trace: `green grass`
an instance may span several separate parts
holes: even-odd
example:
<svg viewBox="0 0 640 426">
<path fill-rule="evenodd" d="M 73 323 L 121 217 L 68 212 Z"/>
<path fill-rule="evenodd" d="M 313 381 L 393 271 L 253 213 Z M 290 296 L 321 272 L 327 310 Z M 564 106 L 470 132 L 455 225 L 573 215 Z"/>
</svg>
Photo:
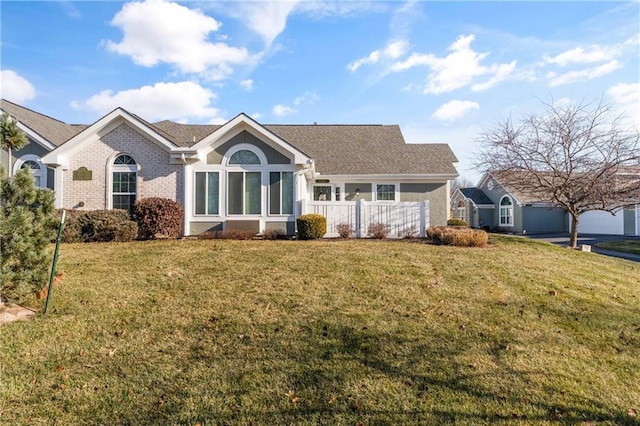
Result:
<svg viewBox="0 0 640 426">
<path fill-rule="evenodd" d="M 612 250 L 630 253 L 635 254 L 640 254 L 640 241 L 630 240 L 624 240 L 622 241 L 618 241 L 606 242 L 597 244 L 597 247 Z"/>
<path fill-rule="evenodd" d="M 489 248 L 458 248 L 400 241 L 170 241 L 62 245 L 60 267 L 67 276 L 53 294 L 49 314 L 37 316 L 33 321 L 12 323 L 1 327 L 0 416 L 4 424 L 391 424 L 639 424 L 632 410 L 640 411 L 640 264 L 571 250 L 516 237 L 493 236 Z"/>
</svg>

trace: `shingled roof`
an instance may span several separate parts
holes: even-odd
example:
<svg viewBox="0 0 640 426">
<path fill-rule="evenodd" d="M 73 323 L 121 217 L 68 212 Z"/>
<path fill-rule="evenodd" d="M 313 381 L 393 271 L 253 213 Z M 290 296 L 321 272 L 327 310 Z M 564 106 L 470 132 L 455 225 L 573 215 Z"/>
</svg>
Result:
<svg viewBox="0 0 640 426">
<path fill-rule="evenodd" d="M 314 159 L 316 171 L 322 175 L 458 175 L 454 165 L 457 159 L 447 144 L 406 144 L 398 125 L 262 125 L 268 130 L 294 147 Z M 2 108 L 32 130 L 58 146 L 88 127 L 84 125 L 70 125 L 2 99 Z M 134 117 L 178 147 L 187 148 L 195 144 L 221 127 L 220 125 L 201 125 L 176 123 L 168 120 L 152 123 L 130 113 Z"/>
<path fill-rule="evenodd" d="M 71 125 L 13 103 L 2 98 L 0 104 L 0 108 L 5 112 L 42 137 L 57 147 L 79 133 L 87 127 L 86 125 Z"/>
<path fill-rule="evenodd" d="M 399 127 L 395 125 L 262 125 L 268 130 L 315 160 L 316 171 L 325 175 L 350 174 L 354 175 L 399 174 L 409 175 L 418 174 L 457 174 L 453 164 L 457 159 L 447 144 L 409 144 L 405 142 Z M 219 125 L 194 125 L 182 124 L 169 121 L 153 123 L 154 127 L 172 136 L 171 140 L 178 146 L 187 147 L 201 140 L 220 127 Z"/>
<path fill-rule="evenodd" d="M 477 205 L 493 205 L 493 203 L 483 191 L 478 188 L 473 187 L 469 188 L 459 188 L 460 192 L 468 199 L 470 199 Z"/>
</svg>

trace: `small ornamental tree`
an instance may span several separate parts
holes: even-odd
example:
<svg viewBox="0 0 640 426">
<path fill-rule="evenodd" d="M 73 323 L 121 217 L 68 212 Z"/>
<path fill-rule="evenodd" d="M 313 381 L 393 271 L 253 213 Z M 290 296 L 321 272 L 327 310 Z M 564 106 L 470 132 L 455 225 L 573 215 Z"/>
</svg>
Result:
<svg viewBox="0 0 640 426">
<path fill-rule="evenodd" d="M 50 244 L 55 235 L 59 221 L 54 206 L 54 193 L 50 190 L 36 187 L 33 177 L 28 169 L 20 169 L 10 181 L 0 169 L 0 300 L 19 303 L 29 294 L 42 288 L 47 282 L 51 266 L 52 254 Z"/>
<path fill-rule="evenodd" d="M 24 133 L 19 129 L 15 120 L 7 114 L 3 113 L 0 119 L 0 146 L 8 151 L 8 164 L 7 173 L 9 177 L 11 177 L 12 159 L 12 150 L 17 150 L 29 143 L 28 139 Z"/>
</svg>

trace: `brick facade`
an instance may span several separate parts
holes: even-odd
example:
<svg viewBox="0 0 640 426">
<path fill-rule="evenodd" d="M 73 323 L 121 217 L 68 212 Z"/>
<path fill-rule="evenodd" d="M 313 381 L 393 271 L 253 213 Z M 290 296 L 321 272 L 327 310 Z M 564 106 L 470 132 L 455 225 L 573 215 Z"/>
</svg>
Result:
<svg viewBox="0 0 640 426">
<path fill-rule="evenodd" d="M 139 133 L 127 124 L 123 123 L 96 141 L 85 147 L 69 159 L 69 169 L 63 172 L 63 207 L 87 210 L 104 209 L 109 208 L 109 197 L 111 192 L 107 186 L 110 181 L 109 175 L 114 158 L 119 154 L 124 153 L 131 155 L 138 164 L 137 183 L 137 199 L 152 197 L 159 197 L 168 198 L 184 204 L 184 177 L 182 165 L 170 165 L 170 154 L 165 150 Z M 73 171 L 81 167 L 85 167 L 92 172 L 92 180 L 73 180 Z M 78 207 L 80 202 L 84 203 L 83 207 Z"/>
</svg>

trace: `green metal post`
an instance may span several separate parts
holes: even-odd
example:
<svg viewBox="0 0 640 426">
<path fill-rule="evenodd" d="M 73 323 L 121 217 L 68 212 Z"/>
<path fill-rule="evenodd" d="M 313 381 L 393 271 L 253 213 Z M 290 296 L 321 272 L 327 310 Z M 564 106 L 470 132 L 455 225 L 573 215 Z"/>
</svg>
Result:
<svg viewBox="0 0 640 426">
<path fill-rule="evenodd" d="M 61 241 L 66 215 L 66 211 L 63 210 L 58 232 L 52 266 L 49 283 L 47 296 L 45 305 L 44 314 L 48 313 L 47 312 L 53 288 L 53 283 L 55 278 L 57 259 L 58 261 L 59 248 Z"/>
</svg>

